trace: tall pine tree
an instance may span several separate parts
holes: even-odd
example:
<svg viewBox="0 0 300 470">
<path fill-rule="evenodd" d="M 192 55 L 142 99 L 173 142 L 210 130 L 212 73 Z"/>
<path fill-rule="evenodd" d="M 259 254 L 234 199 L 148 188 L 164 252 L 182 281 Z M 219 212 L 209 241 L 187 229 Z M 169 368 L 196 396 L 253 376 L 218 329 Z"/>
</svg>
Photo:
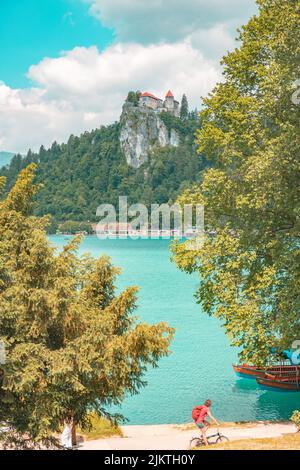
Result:
<svg viewBox="0 0 300 470">
<path fill-rule="evenodd" d="M 185 94 L 183 94 L 181 102 L 180 117 L 181 120 L 185 120 L 189 118 L 189 109 L 188 102 L 187 98 Z"/>
</svg>

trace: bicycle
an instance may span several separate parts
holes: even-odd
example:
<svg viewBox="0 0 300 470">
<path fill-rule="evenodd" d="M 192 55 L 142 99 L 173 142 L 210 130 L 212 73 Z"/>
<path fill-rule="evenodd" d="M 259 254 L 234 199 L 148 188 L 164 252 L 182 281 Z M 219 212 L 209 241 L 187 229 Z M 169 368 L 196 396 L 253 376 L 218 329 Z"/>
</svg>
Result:
<svg viewBox="0 0 300 470">
<path fill-rule="evenodd" d="M 223 442 L 228 442 L 229 440 L 227 437 L 220 433 L 219 429 L 218 432 L 215 434 L 208 436 L 207 437 L 208 444 L 211 445 Z M 190 448 L 195 448 L 200 447 L 206 445 L 202 436 L 199 437 L 195 437 L 191 439 L 190 444 Z"/>
</svg>

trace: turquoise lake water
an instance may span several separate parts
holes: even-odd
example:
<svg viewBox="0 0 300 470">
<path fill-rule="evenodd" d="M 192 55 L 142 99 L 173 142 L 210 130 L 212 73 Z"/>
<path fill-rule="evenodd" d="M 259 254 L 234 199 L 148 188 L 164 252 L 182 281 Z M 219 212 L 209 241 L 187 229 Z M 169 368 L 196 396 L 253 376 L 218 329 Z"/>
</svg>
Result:
<svg viewBox="0 0 300 470">
<path fill-rule="evenodd" d="M 85 237 L 81 247 L 81 252 L 89 252 L 96 257 L 107 253 L 112 259 L 114 264 L 120 266 L 123 271 L 118 284 L 120 288 L 132 285 L 140 286 L 137 315 L 148 323 L 167 322 L 176 329 L 175 338 L 171 346 L 172 354 L 168 357 L 161 360 L 158 368 L 149 370 L 146 376 L 148 384 L 138 395 L 128 397 L 124 402 L 120 411 L 129 420 L 129 424 L 147 424 L 182 423 L 191 421 L 191 408 L 209 398 L 213 401 L 213 414 L 222 421 L 272 420 L 289 418 L 294 410 L 300 408 L 300 393 L 288 393 L 264 391 L 257 386 L 255 380 L 237 379 L 233 372 L 231 364 L 237 360 L 237 352 L 230 345 L 219 322 L 214 318 L 210 318 L 202 312 L 201 307 L 195 303 L 194 293 L 197 288 L 197 276 L 190 276 L 180 272 L 170 260 L 169 240 L 100 240 L 96 237 Z M 51 236 L 50 240 L 60 247 L 68 241 L 68 237 L 60 236 Z"/>
</svg>

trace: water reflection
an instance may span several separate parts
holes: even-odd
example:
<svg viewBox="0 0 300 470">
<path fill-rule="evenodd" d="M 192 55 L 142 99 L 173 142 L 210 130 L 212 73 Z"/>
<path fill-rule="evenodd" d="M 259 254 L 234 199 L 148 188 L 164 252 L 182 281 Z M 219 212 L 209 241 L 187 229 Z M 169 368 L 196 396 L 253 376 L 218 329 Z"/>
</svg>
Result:
<svg viewBox="0 0 300 470">
<path fill-rule="evenodd" d="M 286 392 L 266 391 L 260 388 L 254 379 L 247 379 L 237 378 L 235 383 L 232 386 L 232 394 L 239 394 L 239 400 L 242 401 L 242 397 L 247 397 L 247 401 L 254 420 L 281 420 L 290 419 L 291 416 L 294 410 L 300 410 L 300 393 Z"/>
<path fill-rule="evenodd" d="M 260 395 L 257 400 L 256 413 L 256 419 L 271 419 L 276 420 L 289 419 L 291 416 L 294 410 L 300 409 L 300 393 L 284 392 L 263 391 Z"/>
<path fill-rule="evenodd" d="M 233 393 L 240 392 L 238 393 L 245 392 L 249 393 L 249 391 L 253 391 L 256 392 L 261 390 L 258 385 L 255 379 L 249 379 L 237 378 L 235 383 L 232 388 Z"/>
</svg>

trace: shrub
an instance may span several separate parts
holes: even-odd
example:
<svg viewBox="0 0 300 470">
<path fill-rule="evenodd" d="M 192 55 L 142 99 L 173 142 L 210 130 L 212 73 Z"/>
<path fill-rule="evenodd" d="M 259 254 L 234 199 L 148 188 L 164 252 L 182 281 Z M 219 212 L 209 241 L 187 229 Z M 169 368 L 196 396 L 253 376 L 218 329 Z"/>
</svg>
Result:
<svg viewBox="0 0 300 470">
<path fill-rule="evenodd" d="M 79 428 L 79 433 L 83 434 L 87 440 L 105 438 L 113 436 L 118 436 L 122 437 L 123 435 L 121 430 L 119 426 L 112 423 L 107 419 L 101 418 L 95 414 L 90 415 L 90 427 L 84 428 Z"/>
<path fill-rule="evenodd" d="M 296 411 L 298 410 L 294 411 L 291 417 L 292 422 L 294 423 L 297 428 L 298 432 L 300 431 L 300 411 Z"/>
</svg>

